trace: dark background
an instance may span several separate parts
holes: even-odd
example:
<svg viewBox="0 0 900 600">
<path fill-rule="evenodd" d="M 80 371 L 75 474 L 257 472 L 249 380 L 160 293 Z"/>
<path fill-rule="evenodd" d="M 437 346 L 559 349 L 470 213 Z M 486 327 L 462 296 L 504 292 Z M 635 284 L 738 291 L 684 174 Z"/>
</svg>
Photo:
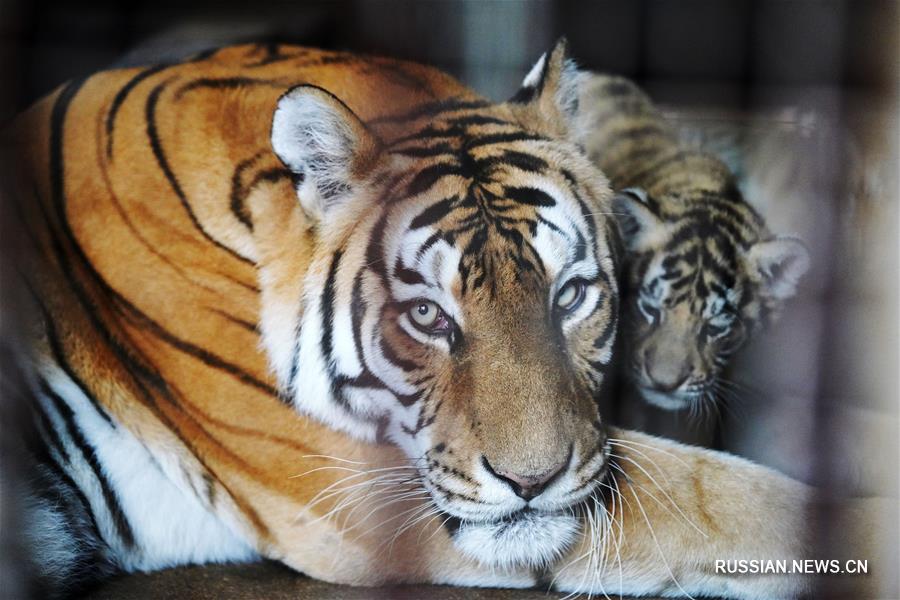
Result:
<svg viewBox="0 0 900 600">
<path fill-rule="evenodd" d="M 68 79 L 117 64 L 138 46 L 160 54 L 180 53 L 238 40 L 275 39 L 322 47 L 377 53 L 429 63 L 449 71 L 490 96 L 502 98 L 511 93 L 527 68 L 560 34 L 568 35 L 574 55 L 587 67 L 628 75 L 647 85 L 660 100 L 710 103 L 721 106 L 746 108 L 754 102 L 754 88 L 770 85 L 824 85 L 866 89 L 889 86 L 897 65 L 897 3 L 892 0 L 562 0 L 558 1 L 346 0 L 311 2 L 221 0 L 214 2 L 85 2 L 60 0 L 23 2 L 1 0 L 0 25 L 6 98 L 1 115 L 5 118 Z"/>
<path fill-rule="evenodd" d="M 407 58 L 442 68 L 493 99 L 510 97 L 533 62 L 564 33 L 574 56 L 585 68 L 620 73 L 639 81 L 695 140 L 725 154 L 742 177 L 742 187 L 777 233 L 798 233 L 810 247 L 814 268 L 778 326 L 743 352 L 732 377 L 743 382 L 735 402 L 719 417 L 699 423 L 643 406 L 625 396 L 611 409 L 614 419 L 626 425 L 743 454 L 805 481 L 820 483 L 826 495 L 873 494 L 898 498 L 898 254 L 898 92 L 900 4 L 894 0 L 623 0 L 496 1 L 400 0 L 146 2 L 0 1 L 0 124 L 68 79 L 106 68 L 171 60 L 212 47 L 243 41 L 279 41 Z M 3 286 L 10 286 L 9 249 L 4 238 Z M 841 532 L 819 531 L 823 543 L 840 544 Z M 5 302 L 3 335 L 14 316 Z M 896 514 L 886 525 L 897 536 Z M 0 528 L 12 526 L 6 513 Z"/>
</svg>

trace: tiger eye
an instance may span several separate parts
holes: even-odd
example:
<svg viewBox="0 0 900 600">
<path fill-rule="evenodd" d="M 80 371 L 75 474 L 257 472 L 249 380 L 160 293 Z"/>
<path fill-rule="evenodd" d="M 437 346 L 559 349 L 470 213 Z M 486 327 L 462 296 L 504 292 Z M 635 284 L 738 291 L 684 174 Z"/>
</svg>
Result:
<svg viewBox="0 0 900 600">
<path fill-rule="evenodd" d="M 584 298 L 585 286 L 585 282 L 581 280 L 574 280 L 565 284 L 558 294 L 556 300 L 556 307 L 565 311 L 572 311 L 580 305 Z"/>
<path fill-rule="evenodd" d="M 434 302 L 426 301 L 420 301 L 409 310 L 409 314 L 414 323 L 423 328 L 427 329 L 432 327 L 438 322 L 441 312 L 440 308 Z"/>
</svg>

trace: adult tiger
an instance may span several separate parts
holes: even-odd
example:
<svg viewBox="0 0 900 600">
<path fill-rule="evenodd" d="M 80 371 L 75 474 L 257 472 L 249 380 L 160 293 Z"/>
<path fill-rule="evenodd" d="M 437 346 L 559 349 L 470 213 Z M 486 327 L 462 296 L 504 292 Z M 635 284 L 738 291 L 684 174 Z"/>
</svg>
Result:
<svg viewBox="0 0 900 600">
<path fill-rule="evenodd" d="M 636 85 L 620 76 L 594 75 L 581 87 L 587 124 L 584 147 L 618 192 L 613 204 L 625 233 L 628 249 L 623 308 L 628 375 L 646 401 L 664 409 L 701 411 L 723 393 L 718 379 L 729 358 L 755 333 L 773 320 L 808 268 L 809 260 L 804 245 L 794 238 L 772 236 L 760 215 L 745 202 L 728 167 L 715 156 L 686 147 L 649 99 Z"/>
<path fill-rule="evenodd" d="M 615 233 L 607 182 L 576 146 L 580 115 L 576 98 L 581 77 L 560 46 L 537 64 L 512 102 L 492 105 L 439 71 L 398 61 L 283 46 L 243 46 L 224 49 L 178 64 L 106 72 L 66 85 L 21 116 L 11 134 L 19 164 L 18 209 L 36 258 L 23 268 L 39 317 L 30 380 L 38 436 L 26 530 L 42 580 L 63 590 L 113 571 L 151 570 L 177 564 L 273 558 L 320 579 L 371 586 L 392 580 L 521 587 L 540 585 L 593 592 L 722 594 L 737 597 L 788 596 L 805 585 L 794 577 L 744 577 L 715 573 L 712 559 L 727 556 L 794 556 L 803 552 L 803 489 L 779 475 L 739 459 L 606 428 L 595 402 L 611 359 L 617 316 Z"/>
</svg>

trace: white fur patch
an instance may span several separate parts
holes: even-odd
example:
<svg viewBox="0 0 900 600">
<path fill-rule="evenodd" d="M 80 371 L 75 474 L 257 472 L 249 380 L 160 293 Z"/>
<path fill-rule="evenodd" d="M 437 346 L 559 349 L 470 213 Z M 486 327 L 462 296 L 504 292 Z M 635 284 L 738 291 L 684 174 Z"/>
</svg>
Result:
<svg viewBox="0 0 900 600">
<path fill-rule="evenodd" d="M 497 566 L 502 568 L 518 566 L 541 567 L 559 558 L 573 542 L 579 529 L 579 523 L 576 517 L 568 514 L 556 515 L 528 512 L 513 520 L 490 523 L 469 523 L 463 522 L 453 539 L 456 546 L 462 553 L 485 565 Z"/>
<path fill-rule="evenodd" d="M 121 541 L 97 479 L 81 452 L 67 437 L 66 429 L 52 403 L 39 393 L 42 404 L 72 457 L 72 478 L 88 498 L 102 535 L 110 545 L 120 565 L 127 571 L 160 569 L 177 565 L 216 562 L 244 562 L 258 558 L 255 549 L 233 529 L 225 524 L 195 492 L 175 457 L 169 463 L 170 469 L 165 469 L 166 453 L 160 451 L 155 455 L 123 425 L 114 426 L 101 416 L 76 384 L 57 367 L 45 363 L 41 368 L 50 387 L 72 410 L 75 423 L 85 439 L 94 449 L 99 465 L 115 494 L 134 535 L 135 546 L 129 549 Z M 170 471 L 177 475 L 172 479 Z"/>
<path fill-rule="evenodd" d="M 540 81 L 542 73 L 543 72 L 547 57 L 545 52 L 532 67 L 522 82 L 522 87 L 537 87 Z"/>
</svg>

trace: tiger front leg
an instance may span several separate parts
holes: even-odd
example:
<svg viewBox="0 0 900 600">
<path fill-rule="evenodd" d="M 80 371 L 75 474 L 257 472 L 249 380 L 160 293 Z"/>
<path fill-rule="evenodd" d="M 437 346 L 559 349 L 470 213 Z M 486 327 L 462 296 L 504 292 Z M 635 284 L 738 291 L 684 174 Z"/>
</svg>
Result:
<svg viewBox="0 0 900 600">
<path fill-rule="evenodd" d="M 611 477 L 601 485 L 598 502 L 587 511 L 582 538 L 566 559 L 553 569 L 553 587 L 558 590 L 615 596 L 620 594 L 677 597 L 709 596 L 746 599 L 763 598 L 793 598 L 811 591 L 812 577 L 795 574 L 730 574 L 725 566 L 741 560 L 785 561 L 789 567 L 794 559 L 807 558 L 811 543 L 807 523 L 811 497 L 810 489 L 767 468 L 727 454 L 688 446 L 630 431 L 612 430 Z"/>
</svg>

